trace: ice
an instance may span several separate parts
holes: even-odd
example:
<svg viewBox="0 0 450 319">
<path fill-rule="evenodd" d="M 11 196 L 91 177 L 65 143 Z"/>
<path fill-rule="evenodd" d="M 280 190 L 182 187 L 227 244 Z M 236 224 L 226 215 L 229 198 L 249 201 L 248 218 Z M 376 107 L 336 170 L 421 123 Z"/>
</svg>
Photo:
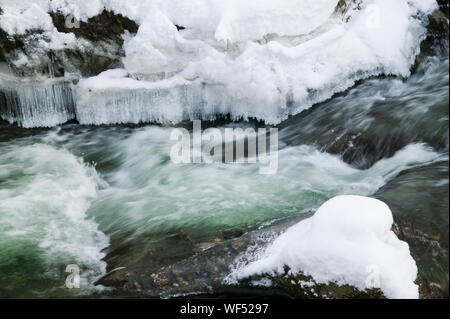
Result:
<svg viewBox="0 0 450 319">
<path fill-rule="evenodd" d="M 288 265 L 293 273 L 302 272 L 307 275 L 312 276 L 317 283 L 324 283 L 335 282 L 339 284 L 348 284 L 363 290 L 367 288 L 380 288 L 387 298 L 418 298 L 418 286 L 414 283 L 417 276 L 417 269 L 416 264 L 410 253 L 408 243 L 399 240 L 391 229 L 393 222 L 392 214 L 388 206 L 379 200 L 367 197 L 346 195 L 333 198 L 322 205 L 312 217 L 304 220 L 290 228 L 269 246 L 262 258 L 239 270 L 235 275 L 239 278 L 243 278 L 256 274 L 279 272 L 284 274 L 284 266 Z"/>
<path fill-rule="evenodd" d="M 29 1 L 23 0 L 13 2 L 2 0 L 1 27 L 11 34 L 32 28 L 33 19 L 19 26 L 27 10 L 37 10 L 42 13 L 50 11 L 71 12 L 83 20 L 101 12 L 105 8 L 133 19 L 140 25 L 136 35 L 127 35 L 123 48 L 125 52 L 121 76 L 108 81 L 108 73 L 82 80 L 76 90 L 77 112 L 82 123 L 103 124 L 156 121 L 173 123 L 194 118 L 209 119 L 228 115 L 234 119 L 256 118 L 270 124 L 280 123 L 290 115 L 298 113 L 351 87 L 359 80 L 384 74 L 407 77 L 420 49 L 420 43 L 425 37 L 427 20 L 423 17 L 437 6 L 436 1 L 378 0 L 363 0 L 359 9 L 351 8 L 344 16 L 334 13 L 338 0 L 286 0 L 281 2 L 266 0 L 244 2 L 235 0 L 225 2 L 216 0 L 172 1 L 150 0 L 143 1 L 97 0 L 89 7 L 82 1 L 59 0 L 50 2 L 41 0 L 30 6 Z M 80 48 L 72 36 L 64 36 L 54 31 L 45 31 L 52 40 L 46 49 L 61 49 L 60 43 L 67 43 Z M 20 55 L 16 63 L 23 64 L 32 63 Z M 178 31 L 176 25 L 183 26 L 184 30 Z M 46 22 L 43 17 L 38 23 Z"/>
<path fill-rule="evenodd" d="M 250 101 L 241 100 L 225 93 L 222 85 L 205 84 L 198 81 L 187 81 L 180 77 L 176 77 L 156 83 L 152 82 L 138 81 L 128 77 L 120 77 L 127 73 L 124 69 L 105 71 L 97 77 L 83 80 L 77 85 L 75 95 L 77 120 L 83 124 L 105 124 L 155 122 L 168 124 L 193 119 L 213 120 L 221 116 L 231 115 L 232 119 L 255 117 L 268 120 L 276 121 L 278 115 L 271 106 L 265 109 L 255 103 L 252 108 L 248 108 Z"/>
<path fill-rule="evenodd" d="M 52 81 L 48 80 L 43 83 L 39 83 L 35 82 L 18 84 L 7 86 L 0 81 L 0 96 L 3 95 L 3 102 L 0 100 L 0 117 L 10 123 L 17 123 L 19 126 L 27 128 L 36 127 L 52 127 L 68 121 L 75 118 L 74 106 L 70 84 L 64 81 Z"/>
<path fill-rule="evenodd" d="M 199 30 L 177 31 L 169 13 L 165 14 L 163 8 L 148 15 L 149 19 L 143 21 L 136 37 L 126 42 L 124 64 L 127 72 L 123 74 L 124 87 L 113 85 L 109 93 L 102 77 L 88 79 L 93 91 L 97 85 L 103 86 L 101 93 L 83 94 L 81 109 L 93 108 L 91 123 L 126 123 L 129 118 L 128 114 L 139 108 L 141 116 L 140 120 L 161 119 L 164 123 L 192 119 L 194 113 L 196 118 L 211 118 L 229 115 L 234 119 L 256 118 L 270 124 L 277 124 L 292 114 L 296 114 L 354 85 L 357 80 L 383 74 L 405 77 L 410 76 L 410 67 L 414 62 L 426 30 L 418 16 L 419 11 L 410 2 L 402 1 L 373 0 L 364 2 L 361 10 L 352 14 L 352 19 L 346 24 L 336 17 L 332 17 L 327 27 L 312 37 L 293 39 L 279 37 L 272 41 L 261 42 L 247 41 L 229 44 L 237 39 L 227 35 L 227 44 L 221 47 L 216 28 L 213 37 L 206 24 L 202 34 Z M 178 93 L 168 94 L 167 104 L 164 98 L 145 102 L 144 96 L 153 96 L 168 89 L 167 84 L 169 79 L 185 79 L 184 90 L 188 96 L 204 97 L 200 100 L 183 97 L 178 101 L 174 100 Z M 139 92 L 129 87 L 130 78 L 140 79 Z M 103 103 L 98 94 L 106 97 Z M 115 106 L 108 112 L 110 105 Z M 313 7 L 305 7 L 313 11 Z"/>
</svg>

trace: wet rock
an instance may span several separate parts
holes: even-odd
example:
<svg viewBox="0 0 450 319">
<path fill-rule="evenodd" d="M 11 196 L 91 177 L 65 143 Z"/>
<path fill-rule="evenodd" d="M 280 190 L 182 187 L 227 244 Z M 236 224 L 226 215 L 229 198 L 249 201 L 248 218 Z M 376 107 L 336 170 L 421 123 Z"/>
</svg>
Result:
<svg viewBox="0 0 450 319">
<path fill-rule="evenodd" d="M 222 232 L 221 237 L 225 240 L 227 240 L 239 237 L 243 235 L 245 233 L 241 230 L 228 230 L 230 231 L 226 231 Z"/>
<path fill-rule="evenodd" d="M 21 36 L 16 35 L 12 36 L 8 34 L 0 28 L 0 62 L 8 62 L 8 58 L 17 50 L 24 50 L 25 46 L 23 39 L 28 37 L 34 33 L 34 32 L 39 33 L 43 32 L 39 30 L 32 31 L 28 31 L 25 35 Z"/>
<path fill-rule="evenodd" d="M 158 269 L 150 273 L 140 265 L 132 271 L 124 269 L 120 271 L 116 271 L 102 278 L 98 283 L 115 289 L 102 295 L 112 297 L 167 298 L 187 297 L 192 298 L 220 298 L 246 296 L 251 296 L 261 298 L 273 297 L 286 298 L 305 298 L 309 299 L 318 298 L 384 298 L 383 294 L 377 289 L 362 291 L 350 286 L 340 286 L 333 283 L 325 285 L 316 283 L 312 278 L 301 274 L 293 275 L 287 267 L 284 274 L 276 276 L 270 275 L 255 276 L 245 279 L 233 284 L 224 282 L 224 278 L 230 273 L 230 267 L 237 258 L 246 254 L 250 250 L 264 248 L 268 241 L 276 237 L 286 228 L 311 215 L 310 213 L 305 215 L 282 219 L 263 229 L 258 229 L 242 235 L 238 240 L 234 239 L 226 240 L 208 249 L 196 253 L 186 258 L 182 258 Z M 166 254 L 161 251 L 156 251 L 151 255 L 158 259 Z M 173 241 L 170 247 L 178 241 Z M 264 282 L 271 282 L 265 286 Z"/>
<path fill-rule="evenodd" d="M 67 49 L 57 53 L 58 58 L 52 62 L 59 67 L 57 68 L 61 70 L 66 70 L 73 73 L 80 73 L 82 76 L 87 77 L 96 75 L 106 70 L 121 67 L 120 58 L 124 55 L 122 49 L 119 47 L 112 47 L 108 45 L 108 49 L 104 50 L 105 54 L 99 52 L 93 48 L 87 48 L 83 51 L 77 50 L 71 50 Z M 66 61 L 70 61 L 70 63 L 66 63 Z"/>
<path fill-rule="evenodd" d="M 450 3 L 448 0 L 437 0 L 438 6 L 439 4 L 439 9 L 444 15 L 447 19 L 449 19 Z"/>
<path fill-rule="evenodd" d="M 110 11 L 105 10 L 100 14 L 90 18 L 86 22 L 78 21 L 80 27 L 68 27 L 66 24 L 66 17 L 58 12 L 51 12 L 50 15 L 52 17 L 53 23 L 59 32 L 70 33 L 74 33 L 77 38 L 83 38 L 92 42 L 103 41 L 116 43 L 122 47 L 123 41 L 122 36 L 126 31 L 130 33 L 136 33 L 138 29 L 138 25 L 132 20 L 121 15 Z"/>
<path fill-rule="evenodd" d="M 412 72 L 416 72 L 420 64 L 429 56 L 438 55 L 443 57 L 448 56 L 449 52 L 449 0 L 438 0 L 439 9 L 435 10 L 432 14 L 428 15 L 428 26 L 426 39 L 421 44 L 420 54 L 416 58 L 415 64 L 412 68 Z"/>
<path fill-rule="evenodd" d="M 284 274 L 274 276 L 269 274 L 253 276 L 234 283 L 224 280 L 231 271 L 230 267 L 238 260 L 245 262 L 245 256 L 251 256 L 251 252 L 264 248 L 271 239 L 275 238 L 288 227 L 311 215 L 306 215 L 287 218 L 263 229 L 257 229 L 241 236 L 238 240 L 234 239 L 228 240 L 209 249 L 198 253 L 189 258 L 175 263 L 159 271 L 155 276 L 161 284 L 160 297 L 173 298 L 179 297 L 200 298 L 234 298 L 242 296 L 260 298 L 299 298 L 303 299 L 324 298 L 384 298 L 383 294 L 377 289 L 362 291 L 350 286 L 340 286 L 333 283 L 325 285 L 316 283 L 312 278 L 301 274 L 293 275 L 287 266 Z"/>
<path fill-rule="evenodd" d="M 115 289 L 107 294 L 108 296 L 158 298 L 176 298 L 180 297 L 201 298 L 219 298 L 249 296 L 264 298 L 268 297 L 313 299 L 322 298 L 378 299 L 385 297 L 379 289 L 371 289 L 362 291 L 347 285 L 341 286 L 334 283 L 319 284 L 310 277 L 300 274 L 292 274 L 287 267 L 283 275 L 258 275 L 233 283 L 224 281 L 236 261 L 244 263 L 252 251 L 256 252 L 290 226 L 311 215 L 313 213 L 280 220 L 269 226 L 242 234 L 238 232 L 231 235 L 229 239 L 222 238 L 209 247 L 202 250 L 196 250 L 197 245 L 188 236 L 181 234 L 170 238 L 163 244 L 153 244 L 159 248 L 151 249 L 151 253 L 141 257 L 149 260 L 145 262 L 134 257 L 130 259 L 129 254 L 119 251 L 109 253 L 107 259 L 113 260 L 112 256 L 116 253 L 118 258 L 129 263 L 128 269 L 114 272 L 98 282 Z M 401 240 L 408 242 L 413 257 L 417 263 L 419 272 L 417 281 L 421 298 L 448 298 L 448 226 L 448 181 L 448 160 L 425 167 L 413 169 L 404 172 L 380 190 L 375 196 L 389 204 L 393 212 L 395 221 L 394 230 Z M 184 247 L 183 252 L 171 251 L 176 246 Z M 112 267 L 121 264 L 116 261 Z"/>
<path fill-rule="evenodd" d="M 195 253 L 196 248 L 190 237 L 186 234 L 182 232 L 181 233 L 161 238 L 148 238 L 148 242 L 143 242 L 143 238 L 136 242 L 127 240 L 131 234 L 124 234 L 117 238 L 113 238 L 111 245 L 108 249 L 105 260 L 108 264 L 108 269 L 109 273 L 99 280 L 96 284 L 114 288 L 114 290 L 105 293 L 109 296 L 137 296 L 141 295 L 158 297 L 157 296 L 166 289 L 166 285 L 165 278 L 159 276 L 157 272 L 167 266 L 176 262 L 190 257 Z M 176 276 L 175 281 L 179 284 L 184 281 Z"/>
<path fill-rule="evenodd" d="M 387 203 L 392 210 L 397 227 L 398 238 L 409 243 L 411 254 L 416 261 L 418 268 L 418 284 L 421 298 L 449 298 L 449 256 L 448 252 L 449 242 L 448 215 L 449 207 L 448 160 L 424 167 L 418 168 L 405 171 L 378 191 L 375 197 Z"/>
</svg>

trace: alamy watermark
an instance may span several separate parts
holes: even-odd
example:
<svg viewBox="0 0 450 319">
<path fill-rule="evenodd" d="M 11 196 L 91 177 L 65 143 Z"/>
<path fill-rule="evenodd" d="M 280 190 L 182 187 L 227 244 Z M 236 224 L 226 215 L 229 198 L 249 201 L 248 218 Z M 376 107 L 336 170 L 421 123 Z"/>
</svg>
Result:
<svg viewBox="0 0 450 319">
<path fill-rule="evenodd" d="M 68 14 L 65 18 L 65 27 L 68 29 L 79 29 L 80 27 L 80 21 L 72 14 Z"/>
<path fill-rule="evenodd" d="M 209 164 L 221 162 L 228 164 L 259 164 L 259 170 L 260 174 L 275 174 L 278 169 L 278 128 L 242 128 L 238 127 L 221 129 L 212 127 L 202 130 L 201 121 L 193 121 L 193 128 L 192 132 L 184 128 L 177 128 L 172 131 L 170 139 L 177 142 L 172 147 L 170 153 L 170 157 L 173 163 L 180 164 L 201 164 L 199 163 Z"/>
<path fill-rule="evenodd" d="M 67 265 L 65 272 L 71 274 L 66 277 L 66 279 L 65 284 L 68 289 L 80 288 L 80 269 L 78 265 L 74 264 Z"/>
</svg>

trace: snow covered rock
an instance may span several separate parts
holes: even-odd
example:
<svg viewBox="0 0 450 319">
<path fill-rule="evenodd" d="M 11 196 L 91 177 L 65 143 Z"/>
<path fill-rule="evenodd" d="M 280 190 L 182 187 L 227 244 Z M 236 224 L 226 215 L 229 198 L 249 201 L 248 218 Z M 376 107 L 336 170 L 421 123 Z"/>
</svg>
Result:
<svg viewBox="0 0 450 319">
<path fill-rule="evenodd" d="M 311 276 L 317 283 L 336 283 L 340 285 L 349 285 L 362 290 L 374 288 L 380 288 L 387 298 L 419 298 L 418 287 L 415 283 L 417 272 L 416 264 L 410 253 L 408 244 L 399 240 L 391 229 L 393 222 L 392 214 L 388 206 L 379 200 L 360 196 L 338 196 L 324 203 L 312 217 L 304 220 L 290 228 L 270 245 L 259 259 L 234 272 L 233 277 L 240 279 L 263 273 L 276 274 L 283 274 L 285 265 L 289 267 L 292 273 L 301 273 L 307 276 Z"/>
</svg>

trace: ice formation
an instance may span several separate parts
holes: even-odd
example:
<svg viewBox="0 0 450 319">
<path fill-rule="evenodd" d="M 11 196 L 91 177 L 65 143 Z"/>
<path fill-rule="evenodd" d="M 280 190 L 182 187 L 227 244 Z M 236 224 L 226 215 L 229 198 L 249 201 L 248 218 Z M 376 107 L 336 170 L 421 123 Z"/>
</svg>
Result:
<svg viewBox="0 0 450 319">
<path fill-rule="evenodd" d="M 387 298 L 418 298 L 418 287 L 415 283 L 417 272 L 416 264 L 410 253 L 408 243 L 399 240 L 391 229 L 393 222 L 392 213 L 386 204 L 376 199 L 359 196 L 338 196 L 328 201 L 322 205 L 313 217 L 304 220 L 290 228 L 270 245 L 261 258 L 236 271 L 234 277 L 243 278 L 256 274 L 271 273 L 284 273 L 284 266 L 288 265 L 293 273 L 302 272 L 307 275 L 312 276 L 317 283 L 324 283 L 335 282 L 339 284 L 348 284 L 363 290 L 367 288 L 380 288 Z"/>
<path fill-rule="evenodd" d="M 39 82 L 22 80 L 12 76 L 5 76 L 0 75 L 0 118 L 11 123 L 15 122 L 22 127 L 51 127 L 66 122 L 75 118 L 74 105 L 72 94 L 71 84 L 64 80 L 52 79 L 46 79 Z"/>
<path fill-rule="evenodd" d="M 435 0 L 417 1 L 363 0 L 358 9 L 348 0 L 348 11 L 337 10 L 338 0 L 286 0 L 281 2 L 268 0 L 245 2 L 236 0 L 223 2 L 218 0 L 172 1 L 151 0 L 141 1 L 96 0 L 88 5 L 81 1 L 58 0 L 20 1 L 2 1 L 1 28 L 11 34 L 19 34 L 36 27 L 52 34 L 56 46 L 62 35 L 50 26 L 48 12 L 57 11 L 85 20 L 107 9 L 135 20 L 140 25 L 137 34 L 125 36 L 123 69 L 82 80 L 76 88 L 78 120 L 86 124 L 104 124 L 153 121 L 160 122 L 176 122 L 192 118 L 209 119 L 230 115 L 234 119 L 256 118 L 271 124 L 275 124 L 354 85 L 357 80 L 382 74 L 407 77 L 426 32 L 426 15 L 437 7 Z M 27 20 L 28 15 L 41 18 Z M 21 59 L 19 63 L 27 63 L 26 59 Z"/>
</svg>

